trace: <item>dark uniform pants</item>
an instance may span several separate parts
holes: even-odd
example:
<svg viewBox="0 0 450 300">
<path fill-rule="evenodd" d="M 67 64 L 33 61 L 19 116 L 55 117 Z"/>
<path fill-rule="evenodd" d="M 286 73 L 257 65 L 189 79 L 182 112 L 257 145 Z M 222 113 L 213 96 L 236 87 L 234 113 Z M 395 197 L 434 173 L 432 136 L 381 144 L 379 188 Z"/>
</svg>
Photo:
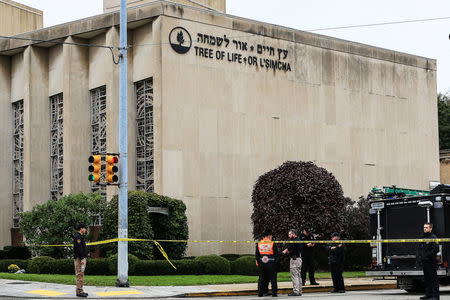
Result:
<svg viewBox="0 0 450 300">
<path fill-rule="evenodd" d="M 260 271 L 258 283 L 258 295 L 262 297 L 263 294 L 268 292 L 268 288 L 269 280 L 271 283 L 272 291 L 272 295 L 276 295 L 277 293 L 277 277 L 276 266 L 275 262 L 262 263 L 262 261 L 259 265 L 259 271 Z"/>
<path fill-rule="evenodd" d="M 306 281 L 306 274 L 309 273 L 309 280 L 311 284 L 316 282 L 314 274 L 315 270 L 314 267 L 314 261 L 313 257 L 302 257 L 302 263 L 301 274 L 302 282 L 305 283 Z"/>
<path fill-rule="evenodd" d="M 423 268 L 425 283 L 426 287 L 425 294 L 427 297 L 439 299 L 439 284 L 437 274 L 437 266 L 435 263 L 423 262 Z"/>
<path fill-rule="evenodd" d="M 343 264 L 335 263 L 330 263 L 331 268 L 331 272 L 334 290 L 337 291 L 345 291 L 344 280 L 342 275 L 343 271 Z"/>
</svg>

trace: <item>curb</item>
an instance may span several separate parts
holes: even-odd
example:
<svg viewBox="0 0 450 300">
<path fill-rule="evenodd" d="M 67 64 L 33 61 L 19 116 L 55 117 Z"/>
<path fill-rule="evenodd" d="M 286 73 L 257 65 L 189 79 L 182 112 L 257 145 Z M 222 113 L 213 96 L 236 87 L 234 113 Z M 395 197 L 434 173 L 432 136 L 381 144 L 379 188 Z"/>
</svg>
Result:
<svg viewBox="0 0 450 300">
<path fill-rule="evenodd" d="M 258 294 L 257 290 L 242 290 L 238 291 L 233 291 L 211 292 L 204 292 L 186 293 L 179 296 L 186 297 L 209 297 L 232 296 L 249 296 Z M 359 285 L 354 285 L 346 286 L 346 291 L 374 290 L 389 289 L 397 289 L 397 284 L 363 284 Z M 309 286 L 302 289 L 303 294 L 304 293 L 330 292 L 334 289 L 330 286 L 313 286 L 315 287 Z M 278 290 L 278 294 L 286 294 L 292 292 L 292 288 L 282 288 Z"/>
</svg>

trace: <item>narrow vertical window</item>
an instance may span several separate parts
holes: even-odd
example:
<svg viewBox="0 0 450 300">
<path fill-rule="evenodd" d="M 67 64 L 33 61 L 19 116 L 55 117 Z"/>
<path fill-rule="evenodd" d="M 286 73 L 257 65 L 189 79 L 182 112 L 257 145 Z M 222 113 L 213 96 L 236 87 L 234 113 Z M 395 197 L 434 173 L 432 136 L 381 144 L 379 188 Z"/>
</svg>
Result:
<svg viewBox="0 0 450 300">
<path fill-rule="evenodd" d="M 102 86 L 97 88 L 90 91 L 91 105 L 91 154 L 106 154 L 106 86 Z M 106 201 L 106 186 L 102 185 L 92 184 L 92 192 L 99 192 L 103 197 Z M 102 161 L 102 176 L 101 181 L 105 182 L 103 177 L 105 172 L 105 163 L 106 162 Z"/>
<path fill-rule="evenodd" d="M 52 200 L 57 200 L 61 198 L 63 193 L 63 94 L 61 93 L 50 97 L 50 169 L 51 173 L 50 182 L 50 194 Z"/>
<path fill-rule="evenodd" d="M 137 130 L 136 135 L 136 189 L 149 192 L 153 192 L 154 188 L 154 148 L 153 125 L 153 78 L 149 78 L 135 83 L 136 105 L 136 126 Z"/>
<path fill-rule="evenodd" d="M 13 124 L 12 130 L 13 142 L 13 181 L 12 192 L 13 210 L 12 214 L 13 224 L 13 228 L 19 228 L 19 215 L 23 210 L 23 182 L 24 176 L 23 169 L 24 171 L 23 163 L 24 147 L 23 149 L 24 133 L 24 127 L 23 123 L 24 119 L 24 107 L 23 100 L 20 100 L 12 103 L 12 110 L 13 116 L 12 120 Z"/>
</svg>

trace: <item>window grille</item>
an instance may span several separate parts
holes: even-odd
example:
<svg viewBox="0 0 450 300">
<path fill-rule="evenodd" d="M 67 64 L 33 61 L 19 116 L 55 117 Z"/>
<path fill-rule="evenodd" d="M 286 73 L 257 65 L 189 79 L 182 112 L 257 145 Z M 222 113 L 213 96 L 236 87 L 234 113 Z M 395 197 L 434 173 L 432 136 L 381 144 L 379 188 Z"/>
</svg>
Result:
<svg viewBox="0 0 450 300">
<path fill-rule="evenodd" d="M 153 78 L 149 78 L 135 83 L 136 101 L 136 126 L 137 130 L 136 135 L 136 189 L 149 192 L 153 192 L 154 188 L 154 155 L 153 116 Z"/>
<path fill-rule="evenodd" d="M 50 189 L 51 199 L 56 200 L 61 199 L 63 192 L 63 94 L 61 93 L 50 97 L 50 169 L 51 173 L 50 182 Z"/>
<path fill-rule="evenodd" d="M 23 184 L 24 174 L 23 159 L 24 151 L 23 147 L 24 135 L 24 128 L 23 124 L 24 118 L 23 116 L 24 112 L 24 104 L 22 99 L 13 103 L 12 104 L 12 110 L 13 116 L 12 120 L 13 124 L 12 130 L 13 142 L 13 181 L 12 192 L 13 210 L 12 214 L 13 224 L 13 228 L 19 228 L 19 215 L 23 210 Z"/>
</svg>

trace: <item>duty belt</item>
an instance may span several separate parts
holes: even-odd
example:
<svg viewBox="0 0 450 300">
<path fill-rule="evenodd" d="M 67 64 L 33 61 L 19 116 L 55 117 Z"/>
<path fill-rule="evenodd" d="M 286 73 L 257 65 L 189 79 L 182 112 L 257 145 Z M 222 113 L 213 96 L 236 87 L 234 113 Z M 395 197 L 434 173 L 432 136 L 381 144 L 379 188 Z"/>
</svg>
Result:
<svg viewBox="0 0 450 300">
<path fill-rule="evenodd" d="M 262 256 L 261 259 L 261 261 L 262 263 L 275 262 L 275 258 L 270 258 L 266 256 Z"/>
</svg>

